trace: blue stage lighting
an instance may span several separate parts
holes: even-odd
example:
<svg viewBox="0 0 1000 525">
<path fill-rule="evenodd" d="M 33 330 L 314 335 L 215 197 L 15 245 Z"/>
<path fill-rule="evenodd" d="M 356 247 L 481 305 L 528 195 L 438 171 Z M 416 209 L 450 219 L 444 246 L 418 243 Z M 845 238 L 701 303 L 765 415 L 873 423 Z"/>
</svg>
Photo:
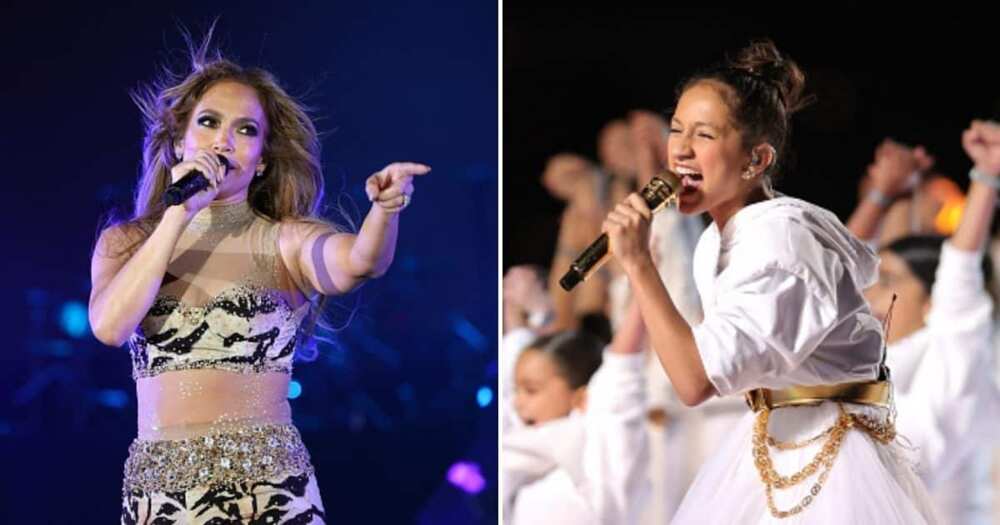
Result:
<svg viewBox="0 0 1000 525">
<path fill-rule="evenodd" d="M 103 389 L 98 392 L 97 397 L 99 403 L 105 406 L 113 408 L 124 408 L 128 403 L 128 394 L 122 390 L 118 389 Z"/>
<path fill-rule="evenodd" d="M 70 336 L 74 338 L 82 338 L 88 331 L 88 317 L 86 308 L 82 303 L 75 301 L 69 301 L 63 305 L 60 314 L 60 324 L 64 331 Z"/>
<path fill-rule="evenodd" d="M 302 386 L 297 380 L 293 380 L 289 383 L 287 399 L 296 399 L 301 395 L 302 391 Z"/>
<path fill-rule="evenodd" d="M 493 399 L 493 391 L 488 387 L 483 386 L 477 392 L 476 398 L 479 406 L 485 408 L 490 404 Z"/>
</svg>

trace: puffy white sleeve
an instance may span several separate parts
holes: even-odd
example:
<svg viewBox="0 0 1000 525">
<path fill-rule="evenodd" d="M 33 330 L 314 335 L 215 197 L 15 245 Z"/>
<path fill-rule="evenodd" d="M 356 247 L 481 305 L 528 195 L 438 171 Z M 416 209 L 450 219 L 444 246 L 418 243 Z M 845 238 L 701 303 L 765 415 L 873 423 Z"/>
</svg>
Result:
<svg viewBox="0 0 1000 525">
<path fill-rule="evenodd" d="M 597 523 L 631 524 L 636 523 L 649 491 L 648 469 L 649 453 L 645 419 L 646 415 L 644 366 L 646 359 L 646 353 L 625 355 L 605 351 L 601 366 L 588 384 L 587 405 L 585 413 L 585 443 L 583 451 L 583 474 L 579 488 L 583 497 L 591 506 Z"/>
<path fill-rule="evenodd" d="M 799 367 L 814 351 L 838 322 L 838 305 L 829 288 L 820 286 L 803 270 L 793 270 L 773 262 L 752 271 L 744 271 L 733 263 L 716 280 L 713 305 L 706 306 L 704 321 L 692 328 L 695 341 L 709 379 L 721 397 L 759 387 L 781 388 L 786 386 L 783 376 Z M 816 370 L 814 385 L 825 382 L 820 370 Z M 803 379 L 800 373 L 796 378 L 803 385 Z"/>
<path fill-rule="evenodd" d="M 918 448 L 922 473 L 929 486 L 949 477 L 972 448 L 994 439 L 1000 430 L 1000 393 L 991 375 L 990 364 L 993 323 L 992 318 L 993 304 L 985 290 L 981 267 L 982 253 L 961 251 L 946 241 L 943 246 L 931 299 L 931 309 L 926 321 L 929 337 L 929 344 L 906 391 L 896 393 L 898 430 Z"/>
</svg>

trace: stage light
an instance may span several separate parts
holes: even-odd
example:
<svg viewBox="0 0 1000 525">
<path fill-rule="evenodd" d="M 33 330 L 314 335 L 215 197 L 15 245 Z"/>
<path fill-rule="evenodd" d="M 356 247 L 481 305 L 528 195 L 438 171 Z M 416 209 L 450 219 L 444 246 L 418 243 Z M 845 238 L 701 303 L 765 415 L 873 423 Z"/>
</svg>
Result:
<svg viewBox="0 0 1000 525">
<path fill-rule="evenodd" d="M 480 407 L 485 408 L 490 404 L 493 399 L 493 391 L 488 387 L 485 386 L 480 388 L 477 392 L 476 397 L 478 403 Z"/>
<path fill-rule="evenodd" d="M 965 198 L 960 196 L 944 202 L 935 218 L 934 222 L 935 230 L 942 235 L 951 235 L 956 231 L 961 220 L 965 205 Z"/>
<path fill-rule="evenodd" d="M 97 397 L 99 403 L 105 406 L 113 408 L 124 408 L 128 403 L 128 395 L 123 390 L 115 389 L 103 389 L 98 392 Z"/>
<path fill-rule="evenodd" d="M 479 465 L 471 462 L 457 462 L 450 467 L 447 474 L 447 478 L 450 483 L 467 493 L 472 494 L 477 494 L 485 488 L 485 480 L 481 473 Z"/>
<path fill-rule="evenodd" d="M 296 399 L 301 395 L 302 391 L 302 387 L 300 383 L 295 380 L 290 380 L 288 390 L 287 399 Z"/>
<path fill-rule="evenodd" d="M 60 314 L 60 324 L 63 330 L 70 336 L 74 338 L 82 338 L 88 331 L 88 317 L 86 308 L 82 303 L 75 301 L 71 301 L 63 304 Z"/>
</svg>

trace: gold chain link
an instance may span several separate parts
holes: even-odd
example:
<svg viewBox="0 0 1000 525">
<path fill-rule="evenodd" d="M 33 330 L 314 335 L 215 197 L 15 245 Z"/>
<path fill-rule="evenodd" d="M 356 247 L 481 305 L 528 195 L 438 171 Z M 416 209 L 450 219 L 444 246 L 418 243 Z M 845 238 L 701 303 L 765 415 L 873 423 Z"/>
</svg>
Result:
<svg viewBox="0 0 1000 525">
<path fill-rule="evenodd" d="M 847 431 L 853 427 L 863 430 L 881 443 L 887 444 L 895 438 L 895 428 L 891 418 L 885 423 L 876 422 L 868 416 L 848 413 L 841 403 L 837 403 L 839 415 L 834 425 L 818 435 L 803 442 L 791 443 L 777 441 L 768 435 L 768 427 L 770 410 L 766 407 L 761 410 L 756 419 L 753 436 L 753 453 L 755 465 L 765 486 L 768 507 L 773 517 L 781 519 L 800 513 L 815 500 L 828 477 Z M 768 447 L 769 445 L 781 450 L 800 448 L 816 442 L 826 436 L 830 436 L 815 457 L 803 468 L 790 476 L 782 476 L 774 469 Z M 773 490 L 789 488 L 798 484 L 822 470 L 819 477 L 810 489 L 809 493 L 797 504 L 788 510 L 778 510 L 774 502 Z"/>
<path fill-rule="evenodd" d="M 786 442 L 778 441 L 768 434 L 767 439 L 767 444 L 779 450 L 792 450 L 806 447 L 817 442 L 831 433 L 834 427 L 832 427 L 817 435 L 804 441 L 798 442 Z"/>
</svg>

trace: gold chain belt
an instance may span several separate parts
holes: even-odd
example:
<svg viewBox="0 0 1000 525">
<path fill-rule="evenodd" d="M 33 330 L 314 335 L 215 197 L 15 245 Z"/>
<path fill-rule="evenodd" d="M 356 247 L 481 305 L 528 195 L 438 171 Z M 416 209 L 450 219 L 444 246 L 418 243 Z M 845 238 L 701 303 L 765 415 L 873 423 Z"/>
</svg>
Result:
<svg viewBox="0 0 1000 525">
<path fill-rule="evenodd" d="M 846 433 L 850 428 L 857 428 L 883 444 L 887 444 L 895 438 L 895 429 L 892 415 L 886 421 L 877 421 L 865 415 L 848 413 L 843 406 L 844 402 L 868 405 L 891 409 L 892 401 L 892 384 L 888 381 L 871 381 L 814 386 L 798 386 L 780 390 L 756 389 L 746 393 L 746 400 L 751 409 L 758 414 L 754 425 L 753 442 L 754 463 L 764 484 L 769 511 L 775 518 L 785 518 L 802 512 L 818 495 L 830 472 Z M 782 407 L 816 405 L 824 401 L 833 401 L 837 403 L 839 415 L 834 425 L 816 436 L 798 443 L 779 442 L 768 435 L 769 410 Z M 802 448 L 817 442 L 824 437 L 828 437 L 814 459 L 799 471 L 789 476 L 783 476 L 775 471 L 769 453 L 769 447 L 785 450 Z M 776 508 L 773 497 L 773 490 L 793 487 L 821 470 L 819 477 L 805 497 L 791 509 L 783 511 Z"/>
</svg>

